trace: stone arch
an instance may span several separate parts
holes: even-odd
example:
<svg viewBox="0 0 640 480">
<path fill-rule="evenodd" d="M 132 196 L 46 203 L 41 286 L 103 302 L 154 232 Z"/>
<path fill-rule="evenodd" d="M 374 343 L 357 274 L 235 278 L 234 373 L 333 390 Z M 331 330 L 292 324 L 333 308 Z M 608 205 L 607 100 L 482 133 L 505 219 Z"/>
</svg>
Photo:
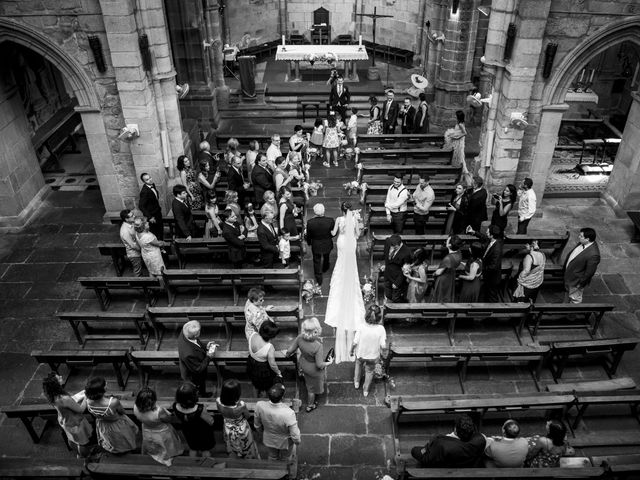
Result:
<svg viewBox="0 0 640 480">
<path fill-rule="evenodd" d="M 92 80 L 82 66 L 59 46 L 53 42 L 39 30 L 29 25 L 5 18 L 0 18 L 0 42 L 9 41 L 19 44 L 41 55 L 57 67 L 71 86 L 78 100 L 80 108 L 100 110 L 100 104 Z"/>
</svg>

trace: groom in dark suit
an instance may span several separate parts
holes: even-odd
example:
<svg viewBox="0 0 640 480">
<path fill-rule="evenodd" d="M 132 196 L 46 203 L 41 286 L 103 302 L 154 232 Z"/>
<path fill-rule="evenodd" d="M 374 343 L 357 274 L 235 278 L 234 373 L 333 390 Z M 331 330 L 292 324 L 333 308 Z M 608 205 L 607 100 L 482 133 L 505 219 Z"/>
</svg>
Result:
<svg viewBox="0 0 640 480">
<path fill-rule="evenodd" d="M 340 75 L 339 75 L 334 86 L 332 88 L 330 93 L 329 102 L 331 109 L 340 114 L 344 122 L 345 116 L 346 109 L 350 102 L 350 92 L 348 87 L 344 83 L 344 78 Z"/>
<path fill-rule="evenodd" d="M 330 266 L 330 255 L 333 245 L 332 233 L 335 223 L 334 219 L 329 217 L 324 217 L 325 211 L 324 205 L 317 203 L 313 209 L 316 216 L 307 222 L 306 231 L 306 243 L 311 246 L 313 257 L 313 263 L 315 279 L 318 284 L 322 286 L 323 280 L 323 274 L 329 270 Z"/>
<path fill-rule="evenodd" d="M 155 235 L 159 241 L 163 241 L 163 224 L 161 207 L 159 201 L 159 193 L 151 177 L 148 173 L 142 173 L 140 177 L 143 183 L 140 193 L 139 208 L 143 214 L 149 221 L 149 230 Z"/>
<path fill-rule="evenodd" d="M 411 252 L 409 248 L 403 244 L 402 239 L 399 234 L 393 234 L 385 241 L 384 254 L 385 264 L 383 268 L 384 276 L 384 285 L 385 301 L 393 303 L 401 303 L 406 301 L 407 282 L 402 270 L 403 265 L 407 263 L 411 263 Z"/>
<path fill-rule="evenodd" d="M 570 252 L 565 261 L 564 268 L 565 303 L 582 303 L 583 292 L 585 287 L 589 284 L 596 271 L 601 259 L 600 255 L 599 248 L 595 241 L 596 237 L 595 229 L 587 227 L 581 229 L 578 238 L 578 245 Z"/>
<path fill-rule="evenodd" d="M 198 229 L 194 222 L 190 207 L 186 203 L 187 195 L 188 195 L 186 187 L 180 184 L 176 184 L 173 188 L 174 199 L 172 203 L 172 210 L 175 221 L 175 236 L 178 238 L 184 238 L 190 241 L 194 237 L 198 237 Z"/>
<path fill-rule="evenodd" d="M 394 90 L 388 90 L 386 95 L 387 99 L 383 105 L 382 110 L 383 134 L 394 134 L 397 123 L 397 119 L 399 114 L 399 108 L 398 104 L 394 100 Z"/>
</svg>

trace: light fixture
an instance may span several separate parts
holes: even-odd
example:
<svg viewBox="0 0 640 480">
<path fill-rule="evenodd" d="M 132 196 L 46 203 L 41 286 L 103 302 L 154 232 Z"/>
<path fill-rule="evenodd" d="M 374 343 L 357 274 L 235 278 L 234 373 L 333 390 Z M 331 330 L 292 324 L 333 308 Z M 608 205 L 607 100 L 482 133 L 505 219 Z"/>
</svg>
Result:
<svg viewBox="0 0 640 480">
<path fill-rule="evenodd" d="M 452 14 L 456 14 L 458 10 L 460 0 L 453 0 L 452 3 Z"/>
</svg>

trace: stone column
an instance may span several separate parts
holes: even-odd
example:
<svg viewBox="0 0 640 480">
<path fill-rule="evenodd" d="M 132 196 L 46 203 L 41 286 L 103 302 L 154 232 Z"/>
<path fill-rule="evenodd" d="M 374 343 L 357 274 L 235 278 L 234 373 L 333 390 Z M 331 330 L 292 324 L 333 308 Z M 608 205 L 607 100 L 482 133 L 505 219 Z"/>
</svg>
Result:
<svg viewBox="0 0 640 480">
<path fill-rule="evenodd" d="M 138 43 L 138 27 L 134 13 L 134 0 L 100 0 L 109 48 L 116 79 L 120 103 L 125 124 L 138 124 L 140 136 L 128 142 L 114 139 L 110 142 L 112 150 L 118 149 L 118 153 L 113 155 L 115 168 L 118 173 L 118 181 L 125 192 L 124 197 L 132 197 L 137 200 L 139 192 L 139 175 L 143 172 L 151 173 L 162 195 L 168 195 L 168 181 L 163 156 L 163 144 L 161 140 L 162 125 L 160 125 L 154 90 L 144 69 Z M 168 58 L 159 55 L 159 66 L 164 69 L 170 62 Z M 114 125 L 119 129 L 125 125 Z"/>
<path fill-rule="evenodd" d="M 426 39 L 425 42 L 427 46 L 425 70 L 425 74 L 429 84 L 425 90 L 428 100 L 432 101 L 435 95 L 435 85 L 438 77 L 441 57 L 442 57 L 443 41 L 443 34 L 450 12 L 449 0 L 434 0 L 425 18 L 429 20 L 430 26 L 425 35 Z M 436 38 L 442 38 L 438 41 Z"/>
<path fill-rule="evenodd" d="M 472 86 L 471 79 L 479 10 L 477 10 L 479 0 L 460 1 L 457 13 L 453 15 L 449 7 L 449 16 L 444 33 L 445 37 L 444 49 L 440 65 L 440 69 L 435 86 L 435 106 L 431 119 L 432 123 L 439 125 L 447 125 L 455 123 L 455 110 L 466 110 L 466 97 Z"/>
<path fill-rule="evenodd" d="M 615 205 L 625 210 L 640 210 L 640 92 L 632 93 L 632 103 L 623 134 L 622 141 L 617 153 L 612 173 L 608 183 L 606 193 Z"/>
<path fill-rule="evenodd" d="M 24 109 L 13 79 L 9 78 L 9 72 L 5 72 L 5 79 L 0 75 L 0 227 L 21 227 L 26 223 L 42 201 L 49 189 L 45 184 L 36 153 L 33 146 Z"/>
<path fill-rule="evenodd" d="M 206 0 L 205 7 L 205 26 L 207 31 L 208 37 L 207 41 L 213 44 L 208 50 L 210 61 L 212 78 L 215 88 L 219 88 L 226 87 L 223 69 L 223 61 L 221 31 L 219 8 L 217 0 Z"/>
</svg>

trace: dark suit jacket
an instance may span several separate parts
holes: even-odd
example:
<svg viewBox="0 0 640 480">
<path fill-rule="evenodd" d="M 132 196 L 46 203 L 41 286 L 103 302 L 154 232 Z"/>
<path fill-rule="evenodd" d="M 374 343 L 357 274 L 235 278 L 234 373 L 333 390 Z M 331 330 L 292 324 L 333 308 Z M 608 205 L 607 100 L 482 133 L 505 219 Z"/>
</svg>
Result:
<svg viewBox="0 0 640 480">
<path fill-rule="evenodd" d="M 483 279 L 488 283 L 499 283 L 501 279 L 502 262 L 504 242 L 502 239 L 497 239 L 490 249 L 487 251 L 490 240 L 488 236 L 482 233 L 476 232 L 476 236 L 482 241 L 484 251 L 482 261 Z"/>
<path fill-rule="evenodd" d="M 329 100 L 330 105 L 333 106 L 340 104 L 340 106 L 344 106 L 350 103 L 350 93 L 349 89 L 345 84 L 343 87 L 342 94 L 338 96 L 337 87 L 335 84 L 331 90 Z"/>
<path fill-rule="evenodd" d="M 186 205 L 174 197 L 172 204 L 172 210 L 176 225 L 175 232 L 176 237 L 181 238 L 185 238 L 189 236 L 196 236 L 196 229 L 193 220 L 191 209 Z"/>
<path fill-rule="evenodd" d="M 210 172 L 214 172 L 217 170 L 218 162 L 214 156 L 210 152 L 205 150 L 202 150 L 197 153 L 196 158 L 197 166 L 202 160 L 207 161 L 210 167 Z"/>
<path fill-rule="evenodd" d="M 390 281 L 397 286 L 402 285 L 406 280 L 406 278 L 402 272 L 402 266 L 406 263 L 411 263 L 412 254 L 410 249 L 404 244 L 402 244 L 401 248 L 392 259 L 389 259 L 389 254 L 391 247 L 389 238 L 385 241 L 384 252 L 385 266 L 384 277 L 386 281 Z"/>
<path fill-rule="evenodd" d="M 307 222 L 306 237 L 306 242 L 311 246 L 313 254 L 328 254 L 333 248 L 333 244 L 332 231 L 336 222 L 333 218 L 321 216 L 323 217 L 314 217 Z"/>
<path fill-rule="evenodd" d="M 445 435 L 440 434 L 433 438 L 425 447 L 425 452 L 420 460 L 421 466 L 433 468 L 470 468 L 480 466 L 486 442 L 485 438 L 481 434 L 476 432 L 467 443 L 459 439 Z"/>
<path fill-rule="evenodd" d="M 482 188 L 480 190 L 474 193 L 472 188 L 468 190 L 468 200 L 467 215 L 470 223 L 475 222 L 481 222 L 488 219 L 486 204 L 488 194 L 486 189 Z"/>
<path fill-rule="evenodd" d="M 238 192 L 239 195 L 243 195 L 245 191 L 244 187 L 244 183 L 243 176 L 236 171 L 234 167 L 230 167 L 227 173 L 228 190 L 232 190 Z"/>
<path fill-rule="evenodd" d="M 268 190 L 274 191 L 275 187 L 272 173 L 268 170 L 259 165 L 255 165 L 251 173 L 251 178 L 256 198 L 256 203 L 262 203 L 264 192 Z"/>
<path fill-rule="evenodd" d="M 399 106 L 397 102 L 393 101 L 389 109 L 388 120 L 385 120 L 385 116 L 387 101 L 385 100 L 381 107 L 381 119 L 384 125 L 397 125 L 397 119 L 399 112 Z"/>
<path fill-rule="evenodd" d="M 279 252 L 278 245 L 277 229 L 274 234 L 269 228 L 265 226 L 263 222 L 260 222 L 257 231 L 257 236 L 261 250 L 262 261 L 264 265 L 269 265 L 273 264 L 274 256 L 277 256 Z"/>
<path fill-rule="evenodd" d="M 569 263 L 567 263 L 571 252 L 566 257 L 564 265 L 564 282 L 567 287 L 576 287 L 583 288 L 589 284 L 596 270 L 601 258 L 598 245 L 594 243 L 581 252 Z"/>
<path fill-rule="evenodd" d="M 198 386 L 206 379 L 208 365 L 210 361 L 206 354 L 206 348 L 200 340 L 196 340 L 198 346 L 188 340 L 181 331 L 178 341 L 179 365 L 181 377 L 184 381 L 189 381 Z"/>
<path fill-rule="evenodd" d="M 400 108 L 398 115 L 400 118 L 400 124 L 405 126 L 408 131 L 412 133 L 413 129 L 414 121 L 416 113 L 416 109 L 412 104 L 405 114 L 404 107 Z M 405 122 L 406 119 L 406 124 Z"/>
<path fill-rule="evenodd" d="M 246 254 L 244 239 L 237 238 L 241 235 L 241 227 L 237 224 L 229 225 L 226 221 L 221 225 L 222 231 L 222 235 L 228 246 L 229 258 L 232 263 L 242 262 L 245 258 Z"/>
<path fill-rule="evenodd" d="M 148 218 L 154 218 L 160 221 L 162 220 L 162 213 L 160 204 L 158 199 L 152 190 L 148 185 L 144 184 L 141 189 L 140 194 L 139 207 L 144 216 Z"/>
</svg>

